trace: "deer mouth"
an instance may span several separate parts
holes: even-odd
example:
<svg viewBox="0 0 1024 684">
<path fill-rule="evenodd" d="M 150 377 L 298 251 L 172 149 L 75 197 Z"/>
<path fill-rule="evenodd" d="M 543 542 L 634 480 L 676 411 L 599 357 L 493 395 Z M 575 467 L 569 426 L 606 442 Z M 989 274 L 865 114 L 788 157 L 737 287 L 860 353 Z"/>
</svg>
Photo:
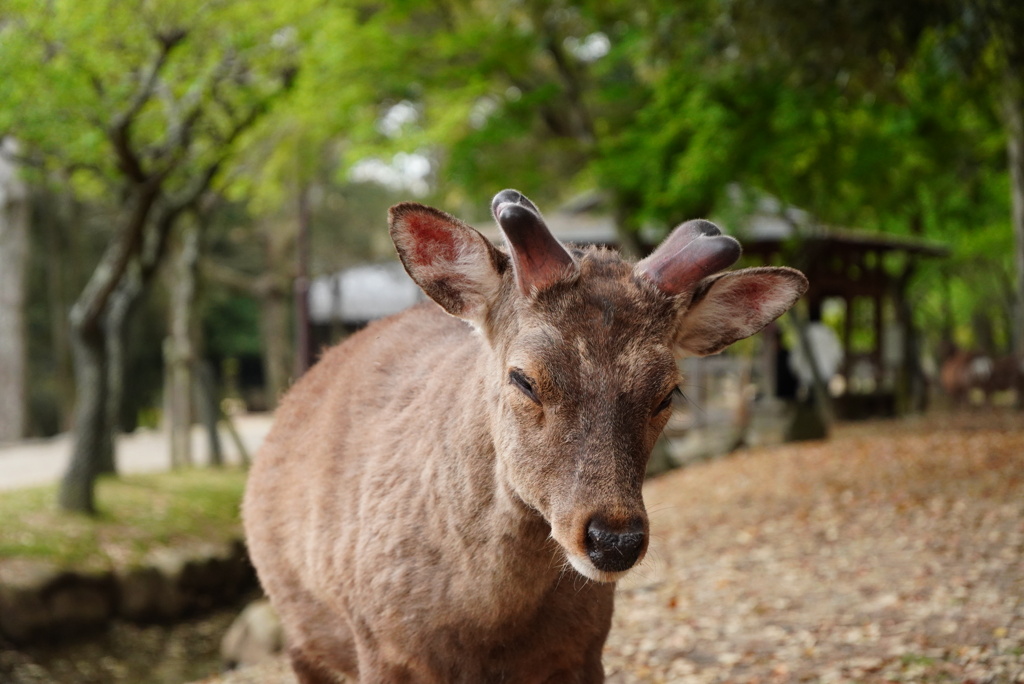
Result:
<svg viewBox="0 0 1024 684">
<path fill-rule="evenodd" d="M 623 578 L 633 567 L 617 571 L 605 571 L 598 568 L 586 557 L 582 557 L 574 554 L 567 554 L 567 560 L 574 570 L 588 579 L 598 582 L 607 583 L 613 583 Z"/>
</svg>

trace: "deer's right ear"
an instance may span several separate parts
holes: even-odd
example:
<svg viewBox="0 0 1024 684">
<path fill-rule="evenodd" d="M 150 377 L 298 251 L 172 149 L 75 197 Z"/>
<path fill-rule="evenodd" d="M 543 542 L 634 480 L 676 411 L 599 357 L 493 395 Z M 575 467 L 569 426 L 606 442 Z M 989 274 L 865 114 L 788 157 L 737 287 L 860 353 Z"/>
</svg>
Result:
<svg viewBox="0 0 1024 684">
<path fill-rule="evenodd" d="M 501 274 L 508 268 L 508 257 L 499 251 L 475 229 L 445 212 L 416 203 L 400 203 L 389 210 L 390 234 L 405 269 L 426 294 L 449 313 L 477 324 L 482 324 L 488 311 L 499 295 L 502 282 Z"/>
</svg>

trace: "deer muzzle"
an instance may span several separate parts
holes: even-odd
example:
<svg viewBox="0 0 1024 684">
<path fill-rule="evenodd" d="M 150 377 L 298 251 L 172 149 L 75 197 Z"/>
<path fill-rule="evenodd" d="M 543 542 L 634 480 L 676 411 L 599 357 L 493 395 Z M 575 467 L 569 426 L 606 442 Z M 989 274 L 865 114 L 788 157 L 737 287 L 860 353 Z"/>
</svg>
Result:
<svg viewBox="0 0 1024 684">
<path fill-rule="evenodd" d="M 639 513 L 632 515 L 622 515 L 620 510 L 619 514 L 607 514 L 595 513 L 556 523 L 552 527 L 552 535 L 563 548 L 570 565 L 579 573 L 592 580 L 602 582 L 616 582 L 643 559 L 648 545 L 648 525 L 646 515 Z"/>
</svg>

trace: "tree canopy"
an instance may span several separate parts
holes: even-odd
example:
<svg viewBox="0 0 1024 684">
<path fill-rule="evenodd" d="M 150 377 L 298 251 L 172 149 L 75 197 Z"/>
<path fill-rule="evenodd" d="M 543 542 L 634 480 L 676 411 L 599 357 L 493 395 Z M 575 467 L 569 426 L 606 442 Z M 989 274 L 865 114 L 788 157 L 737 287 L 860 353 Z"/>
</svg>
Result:
<svg viewBox="0 0 1024 684">
<path fill-rule="evenodd" d="M 380 254 L 384 217 L 375 213 L 395 195 L 423 197 L 470 218 L 483 218 L 492 193 L 512 185 L 550 206 L 582 190 L 601 190 L 619 223 L 625 245 L 640 252 L 681 219 L 735 212 L 727 187 L 738 186 L 807 210 L 824 223 L 929 238 L 952 245 L 952 259 L 920 268 L 914 303 L 919 324 L 964 343 L 978 342 L 977 321 L 986 319 L 1000 348 L 1023 343 L 1024 223 L 1024 10 L 1013 0 L 800 3 L 789 0 L 602 1 L 476 0 L 373 2 L 143 0 L 90 2 L 9 0 L 0 11 L 0 133 L 18 138 L 21 163 L 39 178 L 56 173 L 69 180 L 79 200 L 111 208 L 107 247 L 71 312 L 80 387 L 102 388 L 77 414 L 81 454 L 102 452 L 110 423 L 106 387 L 116 402 L 123 323 L 165 260 L 165 248 L 184 214 L 211 210 L 206 223 L 263 244 L 248 273 L 263 284 L 241 289 L 285 297 L 299 225 L 312 232 L 314 272 Z M 370 180 L 390 187 L 373 195 L 357 189 Z M 240 279 L 221 268 L 221 284 Z"/>
</svg>

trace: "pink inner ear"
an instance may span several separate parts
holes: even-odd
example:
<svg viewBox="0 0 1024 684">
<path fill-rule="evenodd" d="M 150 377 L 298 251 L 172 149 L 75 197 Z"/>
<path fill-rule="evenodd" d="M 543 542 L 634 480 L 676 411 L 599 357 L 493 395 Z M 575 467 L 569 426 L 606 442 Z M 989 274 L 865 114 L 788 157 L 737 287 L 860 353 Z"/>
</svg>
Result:
<svg viewBox="0 0 1024 684">
<path fill-rule="evenodd" d="M 457 260 L 459 252 L 459 247 L 457 241 L 450 228 L 448 223 L 441 218 L 428 213 L 411 213 L 404 218 L 407 231 L 412 239 L 411 243 L 414 251 L 412 258 L 417 265 L 429 266 L 438 261 L 453 262 Z"/>
<path fill-rule="evenodd" d="M 732 286 L 731 292 L 737 301 L 755 311 L 760 312 L 764 307 L 770 295 L 773 282 L 769 280 L 749 279 L 745 279 Z"/>
</svg>

